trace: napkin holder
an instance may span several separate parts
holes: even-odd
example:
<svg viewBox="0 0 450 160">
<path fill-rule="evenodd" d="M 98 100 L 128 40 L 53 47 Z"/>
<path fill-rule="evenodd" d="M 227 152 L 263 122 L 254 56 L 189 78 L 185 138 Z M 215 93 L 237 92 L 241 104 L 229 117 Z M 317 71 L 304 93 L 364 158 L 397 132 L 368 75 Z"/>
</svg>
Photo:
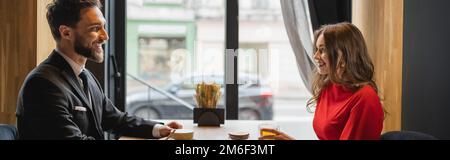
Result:
<svg viewBox="0 0 450 160">
<path fill-rule="evenodd" d="M 194 111 L 194 124 L 198 124 L 198 126 L 213 126 L 220 127 L 221 124 L 224 124 L 225 110 L 222 108 L 208 109 L 210 108 L 194 108 L 193 113 Z"/>
</svg>

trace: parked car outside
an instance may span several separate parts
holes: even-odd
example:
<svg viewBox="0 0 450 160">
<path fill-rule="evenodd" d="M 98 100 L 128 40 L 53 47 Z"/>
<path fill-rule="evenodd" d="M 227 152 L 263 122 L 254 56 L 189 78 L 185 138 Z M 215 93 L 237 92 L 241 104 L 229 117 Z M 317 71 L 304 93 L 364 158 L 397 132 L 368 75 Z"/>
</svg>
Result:
<svg viewBox="0 0 450 160">
<path fill-rule="evenodd" d="M 152 86 L 149 84 L 143 84 L 144 87 L 150 87 L 152 88 L 127 94 L 127 112 L 134 115 L 148 119 L 192 119 L 193 115 L 192 107 L 197 105 L 194 98 L 195 92 L 195 85 L 202 82 L 211 83 L 216 83 L 221 85 L 222 96 L 218 104 L 218 108 L 224 108 L 224 95 L 223 75 L 207 75 L 203 76 L 197 75 L 193 75 L 176 82 L 173 82 L 163 88 L 159 88 Z M 239 119 L 244 120 L 273 120 L 273 93 L 268 83 L 257 76 L 247 75 L 239 75 Z M 176 101 L 173 97 L 191 105 L 191 106 L 181 104 L 180 101 Z"/>
</svg>

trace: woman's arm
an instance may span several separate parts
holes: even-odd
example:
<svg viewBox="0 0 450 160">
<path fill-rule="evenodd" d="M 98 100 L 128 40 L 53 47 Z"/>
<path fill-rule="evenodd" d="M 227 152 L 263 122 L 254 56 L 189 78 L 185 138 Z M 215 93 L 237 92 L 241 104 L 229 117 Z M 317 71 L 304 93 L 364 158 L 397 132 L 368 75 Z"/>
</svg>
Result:
<svg viewBox="0 0 450 160">
<path fill-rule="evenodd" d="M 351 110 L 349 117 L 341 134 L 340 140 L 379 140 L 383 126 L 384 113 L 381 104 L 377 95 L 375 94 L 362 94 Z"/>
</svg>

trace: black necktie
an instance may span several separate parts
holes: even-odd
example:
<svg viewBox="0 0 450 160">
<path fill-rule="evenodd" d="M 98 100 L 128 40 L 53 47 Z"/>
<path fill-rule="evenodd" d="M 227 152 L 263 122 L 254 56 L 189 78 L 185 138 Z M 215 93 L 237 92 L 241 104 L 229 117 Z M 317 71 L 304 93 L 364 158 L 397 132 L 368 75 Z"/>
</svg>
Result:
<svg viewBox="0 0 450 160">
<path fill-rule="evenodd" d="M 81 78 L 83 85 L 83 89 L 85 94 L 88 99 L 90 99 L 89 96 L 88 81 L 87 74 L 88 74 L 86 70 L 84 70 L 80 73 L 79 77 Z"/>
</svg>

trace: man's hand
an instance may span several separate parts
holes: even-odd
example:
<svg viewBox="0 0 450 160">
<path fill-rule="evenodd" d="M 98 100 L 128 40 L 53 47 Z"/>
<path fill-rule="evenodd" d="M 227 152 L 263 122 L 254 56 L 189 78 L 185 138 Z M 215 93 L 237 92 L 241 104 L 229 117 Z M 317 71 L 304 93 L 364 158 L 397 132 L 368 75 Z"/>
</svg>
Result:
<svg viewBox="0 0 450 160">
<path fill-rule="evenodd" d="M 294 138 L 280 131 L 274 129 L 264 128 L 260 130 L 268 132 L 270 132 L 274 134 L 275 135 L 270 135 L 259 137 L 259 140 L 295 140 Z"/>
<path fill-rule="evenodd" d="M 160 135 L 161 137 L 165 137 L 169 136 L 173 129 L 181 129 L 183 128 L 182 124 L 181 124 L 177 122 L 173 121 L 171 122 L 166 125 L 162 127 L 161 127 L 160 131 Z"/>
</svg>

